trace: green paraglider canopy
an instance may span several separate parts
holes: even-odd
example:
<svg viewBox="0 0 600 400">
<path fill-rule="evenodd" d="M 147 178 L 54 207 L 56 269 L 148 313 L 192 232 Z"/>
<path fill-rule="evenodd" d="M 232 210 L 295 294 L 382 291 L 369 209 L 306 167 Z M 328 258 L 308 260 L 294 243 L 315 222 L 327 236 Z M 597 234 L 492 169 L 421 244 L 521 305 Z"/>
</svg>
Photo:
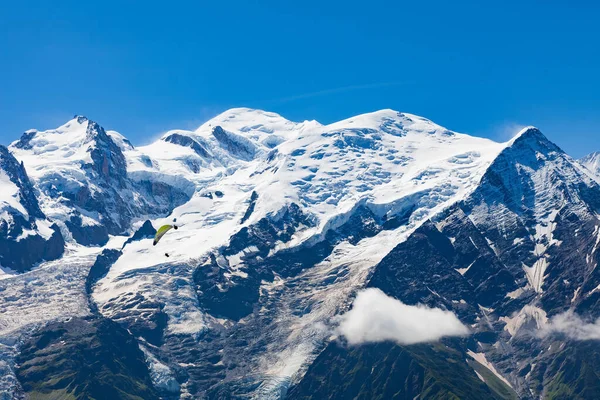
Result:
<svg viewBox="0 0 600 400">
<path fill-rule="evenodd" d="M 177 229 L 177 226 L 173 225 L 163 225 L 157 230 L 153 243 L 154 247 L 170 229 Z"/>
</svg>

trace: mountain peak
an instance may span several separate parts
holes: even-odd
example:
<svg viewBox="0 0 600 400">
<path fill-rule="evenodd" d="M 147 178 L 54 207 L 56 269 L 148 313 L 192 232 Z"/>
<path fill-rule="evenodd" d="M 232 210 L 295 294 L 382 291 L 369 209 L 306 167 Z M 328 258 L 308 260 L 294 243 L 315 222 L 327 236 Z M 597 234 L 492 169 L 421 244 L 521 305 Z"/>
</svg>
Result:
<svg viewBox="0 0 600 400">
<path fill-rule="evenodd" d="M 238 118 L 248 118 L 246 117 L 255 118 L 267 118 L 286 119 L 277 113 L 259 109 L 255 109 L 247 107 L 236 107 L 227 110 L 216 116 L 214 119 L 223 119 L 227 118 L 231 119 Z"/>
<path fill-rule="evenodd" d="M 88 118 L 86 116 L 80 115 L 76 115 L 72 118 L 78 122 L 76 123 L 82 124 L 88 121 Z"/>
<path fill-rule="evenodd" d="M 86 141 L 93 140 L 108 141 L 110 139 L 103 127 L 96 122 L 88 119 L 84 117 L 82 124 L 87 122 L 86 135 Z M 80 120 L 78 117 L 77 122 L 78 120 L 78 124 Z"/>
<path fill-rule="evenodd" d="M 542 138 L 546 139 L 542 132 L 536 127 L 534 126 L 526 126 L 517 133 L 511 140 L 511 141 L 515 141 L 521 138 L 534 137 Z"/>
<path fill-rule="evenodd" d="M 401 112 L 391 109 L 384 109 L 373 112 L 362 114 L 333 123 L 326 127 L 331 130 L 342 130 L 349 129 L 353 130 L 360 129 L 365 129 L 378 130 L 396 136 L 402 136 L 409 132 L 417 134 L 444 136 L 453 136 L 455 133 L 425 118 L 415 115 Z"/>
<path fill-rule="evenodd" d="M 276 113 L 259 109 L 255 109 L 244 107 L 239 107 L 235 108 L 232 108 L 225 111 L 212 118 L 208 122 L 214 121 L 215 122 L 231 121 L 235 120 L 241 122 L 267 120 L 273 121 L 277 120 L 284 121 L 288 121 L 287 119 Z"/>
<path fill-rule="evenodd" d="M 600 152 L 593 152 L 589 154 L 580 159 L 580 162 L 584 163 L 595 162 L 600 162 Z"/>
<path fill-rule="evenodd" d="M 82 115 L 76 115 L 57 128 L 46 130 L 31 129 L 24 132 L 19 140 L 12 143 L 10 147 L 14 150 L 31 150 L 36 147 L 35 154 L 49 153 L 53 153 L 59 150 L 70 157 L 75 155 L 75 148 L 83 147 L 92 142 L 109 142 L 110 137 L 102 126 L 96 122 Z"/>
<path fill-rule="evenodd" d="M 578 161 L 589 170 L 596 174 L 600 174 L 600 152 L 594 152 L 590 154 L 589 154 L 581 159 Z"/>
<path fill-rule="evenodd" d="M 528 126 L 519 131 L 511 140 L 507 142 L 507 148 L 528 148 L 545 153 L 548 152 L 554 152 L 565 153 L 557 145 L 552 142 L 537 128 L 533 126 Z"/>
<path fill-rule="evenodd" d="M 219 126 L 228 131 L 245 135 L 243 136 L 256 135 L 262 136 L 265 135 L 270 135 L 276 132 L 281 133 L 293 130 L 299 123 L 290 121 L 276 113 L 262 110 L 246 108 L 232 108 L 220 114 L 201 125 L 196 131 L 196 133 L 210 136 L 214 127 Z"/>
</svg>

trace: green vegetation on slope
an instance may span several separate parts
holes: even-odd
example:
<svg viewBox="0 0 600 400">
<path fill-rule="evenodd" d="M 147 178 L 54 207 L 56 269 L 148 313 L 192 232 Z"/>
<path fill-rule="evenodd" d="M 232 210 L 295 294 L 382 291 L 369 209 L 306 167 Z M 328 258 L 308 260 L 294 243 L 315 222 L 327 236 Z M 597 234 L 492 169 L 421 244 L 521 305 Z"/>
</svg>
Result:
<svg viewBox="0 0 600 400">
<path fill-rule="evenodd" d="M 133 337 L 116 323 L 103 318 L 91 317 L 85 319 L 75 318 L 67 322 L 53 323 L 37 332 L 25 343 L 17 360 L 16 374 L 21 384 L 32 400 L 40 399 L 63 400 L 79 399 L 92 400 L 111 399 L 144 400 L 159 399 L 152 385 L 143 355 Z"/>
<path fill-rule="evenodd" d="M 303 399 L 394 399 L 398 400 L 429 399 L 445 400 L 450 399 L 474 400 L 485 399 L 515 399 L 515 394 L 490 372 L 488 386 L 479 379 L 472 368 L 465 361 L 468 356 L 460 351 L 440 343 L 429 345 L 399 346 L 392 343 L 381 343 L 345 348 L 333 342 L 324 350 L 310 367 L 302 380 L 289 391 L 287 398 L 292 400 Z"/>
<path fill-rule="evenodd" d="M 564 399 L 583 400 L 600 398 L 600 348 L 597 341 L 584 341 L 582 342 L 555 342 L 547 353 L 547 361 L 536 367 L 534 371 L 543 390 L 543 399 Z"/>
</svg>

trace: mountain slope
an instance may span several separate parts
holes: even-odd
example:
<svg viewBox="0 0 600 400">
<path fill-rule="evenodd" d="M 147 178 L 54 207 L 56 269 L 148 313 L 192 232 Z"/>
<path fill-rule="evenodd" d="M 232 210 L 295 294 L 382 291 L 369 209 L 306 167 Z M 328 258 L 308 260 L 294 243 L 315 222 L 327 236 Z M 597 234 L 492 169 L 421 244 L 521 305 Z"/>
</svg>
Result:
<svg viewBox="0 0 600 400">
<path fill-rule="evenodd" d="M 595 152 L 586 156 L 579 160 L 580 163 L 584 166 L 590 171 L 598 176 L 599 174 L 600 176 L 600 152 Z"/>
<path fill-rule="evenodd" d="M 477 372 L 464 360 L 467 356 L 454 349 L 440 344 L 408 346 L 404 348 L 390 343 L 378 343 L 347 349 L 331 343 L 309 368 L 304 379 L 292 389 L 286 398 L 291 399 L 410 399 L 516 399 L 516 394 L 492 373 L 488 373 L 489 386 L 478 377 L 484 374 L 485 366 L 477 367 L 481 373 Z"/>
<path fill-rule="evenodd" d="M 453 132 L 421 117 L 385 109 L 323 126 L 316 121 L 292 122 L 274 113 L 240 108 L 226 111 L 193 131 L 172 130 L 150 145 L 135 147 L 119 132 L 109 131 L 80 116 L 53 131 L 28 131 L 9 148 L 23 164 L 32 181 L 26 189 L 37 194 L 38 209 L 63 231 L 68 250 L 60 260 L 40 264 L 32 271 L 0 281 L 0 381 L 15 394 L 47 387 L 54 372 L 48 369 L 38 377 L 20 364 L 44 356 L 28 342 L 26 353 L 19 344 L 46 326 L 72 317 L 92 321 L 111 320 L 131 335 L 141 350 L 122 362 L 111 346 L 98 352 L 121 366 L 130 363 L 141 373 L 122 383 L 164 398 L 285 398 L 304 398 L 318 392 L 322 397 L 357 397 L 444 398 L 472 396 L 490 398 L 588 396 L 594 392 L 596 355 L 576 339 L 548 333 L 554 317 L 568 311 L 587 320 L 599 317 L 600 283 L 597 270 L 600 223 L 600 189 L 593 174 L 546 139 L 538 129 L 528 127 L 506 144 Z M 470 337 L 413 347 L 386 343 L 347 347 L 341 337 L 335 338 L 337 316 L 347 311 L 358 290 L 372 286 L 409 305 L 422 304 L 452 311 L 471 331 Z M 154 247 L 152 233 L 163 224 L 177 224 Z M 77 329 L 74 321 L 73 347 L 88 340 Z M 58 362 L 66 357 L 57 346 L 51 352 Z M 72 387 L 86 387 L 86 379 L 74 379 Z M 20 208 L 11 195 L 11 216 Z"/>
<path fill-rule="evenodd" d="M 64 247 L 64 240 L 57 226 L 49 221 L 41 210 L 32 185 L 23 164 L 18 162 L 5 146 L 0 146 L 0 279 L 6 277 L 10 270 L 20 272 L 30 269 L 36 264 L 44 260 L 53 260 L 60 257 L 63 253 Z"/>
<path fill-rule="evenodd" d="M 560 350 L 548 353 L 543 349 L 563 348 L 565 344 L 554 337 L 536 338 L 536 331 L 545 327 L 552 316 L 568 311 L 595 319 L 600 311 L 597 306 L 597 233 L 600 228 L 600 187 L 578 164 L 548 140 L 536 128 L 527 128 L 508 144 L 490 166 L 472 194 L 433 218 L 395 248 L 375 269 L 368 286 L 376 287 L 407 304 L 422 303 L 451 310 L 473 329 L 472 342 L 464 344 L 463 351 L 484 355 L 508 380 L 522 398 L 549 397 L 560 396 L 566 386 L 573 384 L 571 369 L 580 361 L 573 357 L 570 363 L 556 364 Z M 306 376 L 297 387 L 308 387 L 330 372 L 326 370 L 315 377 Z M 583 345 L 576 341 L 569 341 L 574 354 Z M 351 355 L 345 362 L 356 362 Z M 563 388 L 558 390 L 557 381 L 562 382 Z M 332 388 L 336 381 L 327 381 Z M 328 347 L 323 356 L 332 350 Z"/>
<path fill-rule="evenodd" d="M 145 364 L 143 352 L 139 348 L 133 337 L 115 323 L 107 320 L 88 318 L 76 318 L 67 322 L 51 324 L 38 332 L 24 344 L 17 360 L 18 365 L 17 376 L 24 389 L 33 398 L 104 398 L 139 399 L 160 399 L 152 385 L 149 373 Z"/>
</svg>

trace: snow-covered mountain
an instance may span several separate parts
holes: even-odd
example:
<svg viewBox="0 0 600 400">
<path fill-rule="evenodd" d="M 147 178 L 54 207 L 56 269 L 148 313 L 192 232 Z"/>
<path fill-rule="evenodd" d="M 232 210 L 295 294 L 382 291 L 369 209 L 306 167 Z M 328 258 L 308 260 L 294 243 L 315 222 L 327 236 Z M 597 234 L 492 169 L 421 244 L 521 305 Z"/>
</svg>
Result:
<svg viewBox="0 0 600 400">
<path fill-rule="evenodd" d="M 18 162 L 6 147 L 0 145 L 0 279 L 7 277 L 14 272 L 20 272 L 30 269 L 35 265 L 44 260 L 53 260 L 63 255 L 64 243 L 63 238 L 57 226 L 47 219 L 40 207 L 33 188 L 23 164 Z"/>
<path fill-rule="evenodd" d="M 597 175 L 600 176 L 600 152 L 595 152 L 586 156 L 579 160 L 581 164 Z"/>
<path fill-rule="evenodd" d="M 110 235 L 125 234 L 131 229 L 131 225 L 147 216 L 160 215 L 168 212 L 174 207 L 187 201 L 191 193 L 187 193 L 160 180 L 154 180 L 151 174 L 137 179 L 128 175 L 128 162 L 124 155 L 125 151 L 133 151 L 133 146 L 118 134 L 107 133 L 100 125 L 79 115 L 59 128 L 47 131 L 30 130 L 24 133 L 21 138 L 10 146 L 11 151 L 25 166 L 39 193 L 42 211 L 61 226 L 64 235 L 83 245 L 105 245 Z"/>
<path fill-rule="evenodd" d="M 334 393 L 343 380 L 347 391 L 339 391 L 339 399 L 386 391 L 384 383 L 374 380 L 368 390 L 358 383 L 370 380 L 376 367 L 380 375 L 408 379 L 395 363 L 381 365 L 376 354 L 398 350 L 397 358 L 414 366 L 411 375 L 444 369 L 449 358 L 462 365 L 459 382 L 435 378 L 406 392 L 407 399 L 434 389 L 448 395 L 466 391 L 499 398 L 540 397 L 570 382 L 551 354 L 574 357 L 559 350 L 550 354 L 542 349 L 566 343 L 553 337 L 536 338 L 553 317 L 569 311 L 582 318 L 599 318 L 596 270 L 600 206 L 600 189 L 588 162 L 576 162 L 534 128 L 526 128 L 506 144 L 453 132 L 419 116 L 384 110 L 321 126 L 317 121 L 292 122 L 274 113 L 242 108 L 226 111 L 193 131 L 173 130 L 151 145 L 135 147 L 123 136 L 81 116 L 52 131 L 29 131 L 10 146 L 12 164 L 27 180 L 3 203 L 11 215 L 33 215 L 65 239 L 67 251 L 59 261 L 32 262 L 18 270 L 34 270 L 0 280 L 0 365 L 8 398 L 33 393 L 58 394 L 62 390 L 89 390 L 85 379 L 48 368 L 42 375 L 34 368 L 50 351 L 53 364 L 72 356 L 77 343 L 87 337 L 96 338 L 132 371 L 122 386 L 132 388 L 128 394 L 146 398 L 253 398 L 310 397 L 310 393 Z M 335 335 L 336 317 L 348 310 L 357 292 L 370 285 L 407 304 L 422 303 L 454 312 L 472 331 L 470 337 L 445 343 L 451 354 L 438 359 L 441 350 L 406 348 L 392 344 L 344 351 Z M 152 247 L 154 229 L 173 220 L 178 226 Z M 25 287 L 37 296 L 24 302 Z M 35 313 L 35 319 L 22 313 L 25 307 Z M 356 371 L 340 378 L 336 370 Z M 52 386 L 59 375 L 66 386 Z M 81 354 L 96 360 L 104 353 Z M 114 353 L 114 339 L 124 344 Z"/>
<path fill-rule="evenodd" d="M 505 381 L 519 398 L 593 398 L 594 389 L 579 381 L 587 369 L 597 369 L 597 344 L 589 351 L 590 344 L 573 332 L 578 329 L 594 329 L 584 321 L 593 321 L 600 316 L 598 302 L 598 232 L 600 228 L 600 188 L 584 169 L 534 128 L 527 128 L 518 134 L 494 160 L 472 193 L 423 225 L 390 253 L 377 265 L 368 285 L 408 304 L 422 303 L 451 310 L 471 327 L 473 334 L 466 343 L 453 343 L 448 358 L 464 358 L 494 365 L 492 372 Z M 306 398 L 307 392 L 318 393 L 334 390 L 336 381 L 323 378 L 337 369 L 352 369 L 367 353 L 382 351 L 367 347 L 340 355 L 336 344 L 330 344 L 292 393 L 290 398 Z M 340 393 L 340 398 L 363 395 L 376 376 L 364 378 L 364 373 L 356 372 L 355 379 L 364 383 Z M 454 382 L 436 380 L 434 385 L 442 385 L 441 391 L 448 396 L 470 397 Z M 449 365 L 431 365 L 432 359 L 424 360 L 417 358 L 422 374 L 433 368 L 444 369 Z M 562 319 L 566 315 L 578 315 L 576 323 L 553 325 L 552 318 Z M 391 366 L 386 373 L 406 379 L 398 367 Z M 506 386 L 500 395 L 495 388 L 488 398 L 505 398 Z M 380 368 L 379 361 L 372 361 L 363 368 Z M 549 329 L 556 329 L 560 336 L 544 335 Z M 426 382 L 418 390 L 428 391 Z M 590 377 L 592 382 L 597 382 L 598 377 Z M 489 377 L 481 380 L 491 384 Z M 384 387 L 373 389 L 380 393 Z"/>
</svg>

